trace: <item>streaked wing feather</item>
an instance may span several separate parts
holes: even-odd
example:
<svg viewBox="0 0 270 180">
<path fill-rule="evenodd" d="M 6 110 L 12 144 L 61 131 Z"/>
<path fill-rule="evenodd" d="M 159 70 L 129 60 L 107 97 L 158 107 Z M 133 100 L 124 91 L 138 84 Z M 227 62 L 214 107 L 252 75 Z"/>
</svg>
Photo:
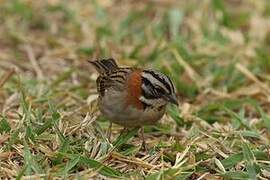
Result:
<svg viewBox="0 0 270 180">
<path fill-rule="evenodd" d="M 108 58 L 110 59 L 105 59 L 93 61 L 87 61 L 94 66 L 97 71 L 101 74 L 117 70 L 119 68 L 114 59 L 112 58 Z"/>
<path fill-rule="evenodd" d="M 104 96 L 106 89 L 111 88 L 113 88 L 117 90 L 123 90 L 126 81 L 127 73 L 128 73 L 132 70 L 128 68 L 121 68 L 114 71 L 104 73 L 99 76 L 97 80 L 97 86 L 98 91 L 101 96 Z"/>
</svg>

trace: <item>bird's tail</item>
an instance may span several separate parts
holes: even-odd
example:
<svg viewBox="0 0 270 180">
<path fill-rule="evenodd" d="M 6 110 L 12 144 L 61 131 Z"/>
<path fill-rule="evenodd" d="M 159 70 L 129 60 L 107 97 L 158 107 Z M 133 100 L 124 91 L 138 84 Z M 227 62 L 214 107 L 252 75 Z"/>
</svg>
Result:
<svg viewBox="0 0 270 180">
<path fill-rule="evenodd" d="M 93 65 L 98 72 L 99 73 L 101 74 L 104 73 L 115 70 L 119 68 L 114 59 L 112 58 L 108 58 L 110 59 L 105 59 L 93 61 L 88 61 L 89 63 Z"/>
</svg>

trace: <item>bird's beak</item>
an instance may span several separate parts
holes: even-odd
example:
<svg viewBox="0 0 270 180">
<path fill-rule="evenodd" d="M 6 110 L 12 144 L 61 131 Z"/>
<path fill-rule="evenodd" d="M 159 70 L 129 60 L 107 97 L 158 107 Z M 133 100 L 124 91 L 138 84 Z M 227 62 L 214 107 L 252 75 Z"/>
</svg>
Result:
<svg viewBox="0 0 270 180">
<path fill-rule="evenodd" d="M 175 94 L 169 94 L 171 95 L 167 95 L 163 97 L 163 98 L 169 102 L 178 106 L 179 105 L 177 97 Z"/>
</svg>

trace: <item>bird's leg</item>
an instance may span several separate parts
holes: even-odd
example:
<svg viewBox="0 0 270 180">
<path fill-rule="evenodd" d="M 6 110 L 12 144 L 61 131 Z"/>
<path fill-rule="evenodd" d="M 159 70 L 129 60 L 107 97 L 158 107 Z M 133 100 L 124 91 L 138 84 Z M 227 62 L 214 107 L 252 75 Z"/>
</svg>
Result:
<svg viewBox="0 0 270 180">
<path fill-rule="evenodd" d="M 112 131 L 111 133 L 112 129 L 112 123 L 111 120 L 107 131 L 107 138 L 110 143 L 111 141 L 111 135 Z"/>
<path fill-rule="evenodd" d="M 142 146 L 143 150 L 147 150 L 144 136 L 144 129 L 142 126 L 140 130 L 141 132 L 142 142 Z"/>
</svg>

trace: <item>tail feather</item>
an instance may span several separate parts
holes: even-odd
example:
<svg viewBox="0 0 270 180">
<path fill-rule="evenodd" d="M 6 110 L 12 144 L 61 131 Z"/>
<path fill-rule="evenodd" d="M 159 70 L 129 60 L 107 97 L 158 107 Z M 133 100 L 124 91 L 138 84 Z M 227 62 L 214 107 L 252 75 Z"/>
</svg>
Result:
<svg viewBox="0 0 270 180">
<path fill-rule="evenodd" d="M 107 72 L 112 71 L 119 68 L 118 67 L 118 66 L 113 58 L 108 58 L 110 59 L 105 59 L 94 61 L 87 61 L 94 66 L 97 71 L 101 74 Z"/>
</svg>

